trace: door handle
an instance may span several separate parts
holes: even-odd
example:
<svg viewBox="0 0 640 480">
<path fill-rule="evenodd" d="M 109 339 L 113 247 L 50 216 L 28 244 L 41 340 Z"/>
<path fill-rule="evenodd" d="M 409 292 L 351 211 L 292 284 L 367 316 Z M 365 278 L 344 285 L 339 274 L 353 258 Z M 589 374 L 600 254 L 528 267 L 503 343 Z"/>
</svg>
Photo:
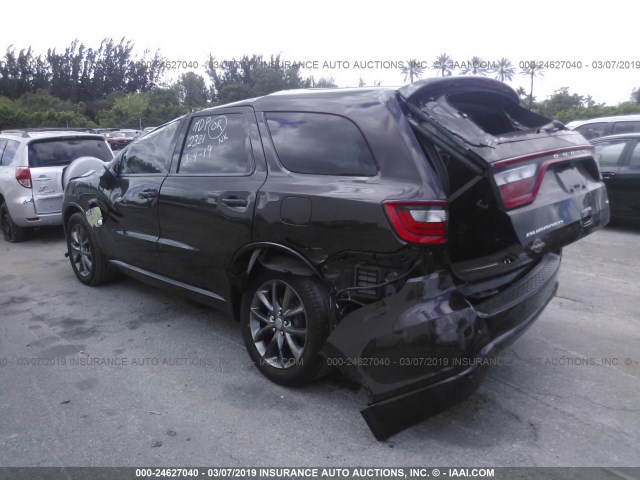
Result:
<svg viewBox="0 0 640 480">
<path fill-rule="evenodd" d="M 602 178 L 605 179 L 609 179 L 613 178 L 616 174 L 613 172 L 601 172 Z"/>
<path fill-rule="evenodd" d="M 226 197 L 228 198 L 224 198 L 220 201 L 225 205 L 231 207 L 245 207 L 248 205 L 248 201 L 245 199 L 243 199 L 235 197 Z"/>
<path fill-rule="evenodd" d="M 149 189 L 150 190 L 144 190 L 140 192 L 139 197 L 143 199 L 153 199 L 157 197 L 158 193 L 157 191 Z"/>
</svg>

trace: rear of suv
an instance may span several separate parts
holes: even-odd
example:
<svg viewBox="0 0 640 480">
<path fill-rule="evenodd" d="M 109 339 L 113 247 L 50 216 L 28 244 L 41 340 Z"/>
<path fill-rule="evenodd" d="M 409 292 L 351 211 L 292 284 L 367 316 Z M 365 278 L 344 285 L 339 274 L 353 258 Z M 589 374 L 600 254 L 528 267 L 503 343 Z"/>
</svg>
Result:
<svg viewBox="0 0 640 480">
<path fill-rule="evenodd" d="M 50 225 L 58 225 L 62 224 L 63 174 L 67 166 L 74 160 L 80 157 L 95 157 L 108 162 L 114 157 L 105 140 L 100 135 L 76 132 L 36 130 L 25 130 L 4 131 L 0 133 L 0 222 L 5 241 L 16 242 L 24 240 L 29 228 Z"/>
<path fill-rule="evenodd" d="M 450 78 L 420 81 L 402 88 L 308 90 L 284 92 L 193 113 L 164 125 L 126 147 L 104 171 L 98 171 L 68 183 L 63 214 L 71 266 L 81 282 L 93 286 L 110 279 L 115 268 L 146 281 L 215 305 L 226 305 L 240 323 L 247 351 L 259 370 L 271 380 L 286 385 L 306 384 L 335 366 L 363 383 L 370 403 L 361 413 L 377 438 L 383 438 L 470 395 L 486 372 L 487 360 L 530 326 L 556 292 L 562 247 L 604 226 L 609 220 L 608 200 L 591 146 L 581 135 L 521 107 L 515 91 L 498 81 L 478 78 Z"/>
</svg>

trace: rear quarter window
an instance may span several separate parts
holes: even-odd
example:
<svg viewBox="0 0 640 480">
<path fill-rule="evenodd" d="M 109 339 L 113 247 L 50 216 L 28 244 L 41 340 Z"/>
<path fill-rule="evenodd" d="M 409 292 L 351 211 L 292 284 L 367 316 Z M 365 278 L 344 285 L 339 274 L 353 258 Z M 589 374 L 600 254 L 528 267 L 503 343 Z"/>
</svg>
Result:
<svg viewBox="0 0 640 480">
<path fill-rule="evenodd" d="M 319 113 L 283 112 L 272 112 L 266 114 L 267 123 L 277 155 L 282 165 L 289 171 L 306 174 L 355 176 L 373 176 L 377 174 L 377 168 L 371 152 L 361 132 L 353 122 L 341 116 Z"/>
<path fill-rule="evenodd" d="M 14 140 L 6 140 L 6 145 L 0 144 L 0 150 L 2 150 L 0 157 L 0 165 L 5 166 L 9 165 L 12 161 L 20 145 L 20 143 Z"/>
<path fill-rule="evenodd" d="M 575 131 L 577 131 L 581 134 L 587 139 L 592 139 L 604 136 L 607 123 L 601 122 L 596 123 L 591 123 L 585 124 L 575 128 Z"/>
<path fill-rule="evenodd" d="M 35 141 L 29 144 L 28 149 L 29 166 L 33 168 L 41 167 L 60 166 L 66 166 L 74 160 L 80 157 L 86 156 L 90 156 L 98 158 L 104 161 L 110 161 L 113 157 L 109 148 L 103 139 L 86 138 L 55 138 L 57 139 L 41 140 Z"/>
<path fill-rule="evenodd" d="M 613 124 L 612 134 L 631 133 L 640 132 L 640 121 L 625 121 L 623 122 L 617 122 Z"/>
</svg>

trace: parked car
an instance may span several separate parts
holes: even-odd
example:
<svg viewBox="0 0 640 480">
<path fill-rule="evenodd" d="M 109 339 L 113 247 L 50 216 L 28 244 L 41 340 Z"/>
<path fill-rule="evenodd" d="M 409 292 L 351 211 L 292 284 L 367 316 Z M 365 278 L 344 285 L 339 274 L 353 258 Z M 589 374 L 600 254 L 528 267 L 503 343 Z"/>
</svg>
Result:
<svg viewBox="0 0 640 480">
<path fill-rule="evenodd" d="M 607 188 L 610 201 L 611 215 L 614 219 L 636 221 L 640 220 L 640 133 L 630 133 L 632 134 L 617 135 L 600 138 L 592 141 L 596 149 L 596 158 L 599 163 L 602 176 Z"/>
<path fill-rule="evenodd" d="M 65 168 L 76 158 L 86 156 L 96 157 L 108 162 L 113 159 L 113 153 L 101 135 L 64 131 L 50 131 L 38 129 L 6 131 L 0 132 L 0 222 L 5 241 L 17 242 L 24 240 L 29 228 L 47 225 L 60 225 L 62 221 L 62 203 L 63 191 L 62 178 Z"/>
<path fill-rule="evenodd" d="M 640 132 L 640 115 L 624 115 L 622 116 L 614 116 L 597 118 L 589 120 L 580 120 L 569 122 L 566 126 L 581 133 L 585 138 L 592 139 L 617 134 Z"/>
<path fill-rule="evenodd" d="M 113 150 L 121 150 L 132 142 L 139 134 L 139 132 L 135 130 L 122 130 L 118 130 L 108 131 L 102 134 L 107 141 L 112 149 Z"/>
<path fill-rule="evenodd" d="M 519 106 L 518 96 L 509 86 L 494 80 L 468 77 L 425 80 L 403 87 L 288 91 L 192 113 L 162 126 L 126 147 L 105 170 L 71 181 L 66 190 L 64 217 L 70 263 L 79 281 L 96 286 L 110 279 L 115 270 L 214 305 L 225 305 L 240 322 L 245 345 L 257 368 L 270 379 L 287 386 L 312 382 L 334 365 L 363 382 L 372 403 L 361 412 L 377 438 L 383 438 L 468 396 L 477 387 L 491 357 L 530 326 L 556 292 L 562 247 L 604 226 L 609 218 L 607 195 L 590 145 L 581 135 Z"/>
</svg>

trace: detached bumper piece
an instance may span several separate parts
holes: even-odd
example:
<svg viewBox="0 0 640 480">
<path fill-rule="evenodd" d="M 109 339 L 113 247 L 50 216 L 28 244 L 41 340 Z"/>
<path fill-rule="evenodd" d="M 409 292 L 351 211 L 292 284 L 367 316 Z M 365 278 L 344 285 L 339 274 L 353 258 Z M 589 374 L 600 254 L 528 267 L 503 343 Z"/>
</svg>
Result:
<svg viewBox="0 0 640 480">
<path fill-rule="evenodd" d="M 364 307 L 345 317 L 328 338 L 322 353 L 336 364 L 349 366 L 348 373 L 360 380 L 369 394 L 370 404 L 361 413 L 376 438 L 382 440 L 467 398 L 480 384 L 488 369 L 488 361 L 529 327 L 555 294 L 561 256 L 547 253 L 530 272 L 508 288 L 482 303 L 472 306 L 458 290 L 448 274 L 441 272 L 409 281 L 400 292 L 379 302 Z"/>
</svg>

